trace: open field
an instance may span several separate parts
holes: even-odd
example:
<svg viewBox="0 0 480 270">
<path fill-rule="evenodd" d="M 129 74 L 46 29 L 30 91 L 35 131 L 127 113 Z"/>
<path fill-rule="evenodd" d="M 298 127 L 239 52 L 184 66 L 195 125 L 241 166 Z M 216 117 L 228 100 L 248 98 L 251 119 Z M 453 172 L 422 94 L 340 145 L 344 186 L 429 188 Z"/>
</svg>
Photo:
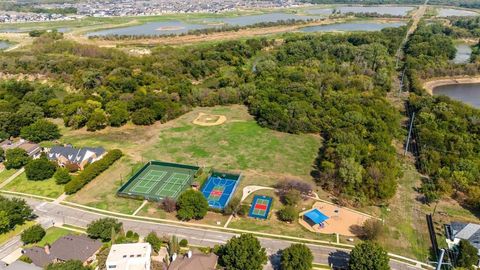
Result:
<svg viewBox="0 0 480 270">
<path fill-rule="evenodd" d="M 18 170 L 13 169 L 9 170 L 3 169 L 5 170 L 0 171 L 0 183 L 1 183 L 6 180 L 16 172 Z"/>
<path fill-rule="evenodd" d="M 36 195 L 52 198 L 57 198 L 64 192 L 63 185 L 57 185 L 54 178 L 41 181 L 34 181 L 28 180 L 25 173 L 22 173 L 11 182 L 5 186 L 5 190 Z"/>
<path fill-rule="evenodd" d="M 34 225 L 36 223 L 33 221 L 28 221 L 22 225 L 18 225 L 12 230 L 6 233 L 2 234 L 0 234 L 0 245 L 4 243 L 9 240 L 15 236 L 19 235 L 24 230 Z"/>
</svg>

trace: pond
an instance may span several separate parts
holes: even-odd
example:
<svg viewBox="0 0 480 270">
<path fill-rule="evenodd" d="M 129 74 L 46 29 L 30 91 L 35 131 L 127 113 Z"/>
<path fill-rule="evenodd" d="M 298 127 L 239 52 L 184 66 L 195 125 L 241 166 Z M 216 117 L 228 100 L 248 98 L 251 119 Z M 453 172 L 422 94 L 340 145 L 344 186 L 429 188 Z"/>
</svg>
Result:
<svg viewBox="0 0 480 270">
<path fill-rule="evenodd" d="M 471 47 L 469 45 L 465 44 L 460 44 L 456 45 L 457 52 L 455 57 L 452 61 L 456 64 L 461 64 L 468 63 L 470 59 L 472 51 Z"/>
<path fill-rule="evenodd" d="M 224 24 L 240 26 L 245 26 L 265 22 L 276 22 L 282 20 L 300 20 L 317 19 L 320 17 L 314 16 L 305 16 L 293 14 L 283 13 L 266 13 L 268 14 L 254 15 L 248 15 L 235 17 L 225 18 L 208 18 L 204 20 L 207 23 L 220 23 Z"/>
<path fill-rule="evenodd" d="M 459 16 L 476 16 L 480 15 L 479 13 L 472 11 L 464 10 L 460 9 L 448 8 L 439 8 L 438 11 L 438 16 L 440 17 Z"/>
<path fill-rule="evenodd" d="M 0 50 L 3 50 L 9 48 L 12 44 L 6 41 L 1 41 L 0 39 Z"/>
<path fill-rule="evenodd" d="M 406 24 L 405 22 L 390 22 L 386 23 L 378 22 L 349 22 L 347 23 L 342 23 L 323 25 L 305 27 L 300 29 L 300 31 L 305 32 L 319 32 L 342 31 L 378 31 L 385 28 L 390 27 L 398 27 L 402 26 Z"/>
<path fill-rule="evenodd" d="M 309 14 L 316 15 L 331 15 L 334 9 L 343 13 L 347 13 L 351 12 L 356 13 L 376 13 L 384 15 L 401 16 L 405 16 L 415 8 L 411 6 L 340 6 L 332 8 L 316 8 L 305 11 Z"/>
<path fill-rule="evenodd" d="M 455 100 L 464 102 L 473 106 L 480 109 L 480 83 L 474 83 L 472 84 L 457 84 L 438 86 L 433 89 L 433 95 L 444 95 L 449 97 Z"/>
</svg>

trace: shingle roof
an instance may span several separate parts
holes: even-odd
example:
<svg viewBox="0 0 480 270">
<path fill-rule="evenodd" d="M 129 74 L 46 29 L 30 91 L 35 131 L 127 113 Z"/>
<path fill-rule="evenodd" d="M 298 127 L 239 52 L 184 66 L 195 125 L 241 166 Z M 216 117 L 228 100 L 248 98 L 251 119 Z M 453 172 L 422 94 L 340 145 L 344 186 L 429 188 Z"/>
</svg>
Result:
<svg viewBox="0 0 480 270">
<path fill-rule="evenodd" d="M 36 265 L 27 263 L 20 261 L 16 261 L 7 266 L 2 266 L 0 269 L 5 270 L 42 270 L 42 268 L 37 266 Z"/>
<path fill-rule="evenodd" d="M 216 269 L 217 261 L 219 257 L 212 253 L 209 254 L 197 253 L 193 254 L 191 258 L 185 257 L 181 258 L 177 258 L 176 260 L 172 262 L 168 268 L 170 270 L 212 270 Z"/>
<path fill-rule="evenodd" d="M 41 247 L 33 247 L 25 250 L 24 254 L 30 258 L 35 265 L 42 267 L 44 267 L 55 260 L 58 259 L 62 261 L 73 260 L 79 260 L 84 262 L 98 251 L 102 245 L 101 241 L 91 239 L 84 235 L 68 235 L 60 238 L 51 245 L 49 254 L 45 253 L 45 248 Z"/>
<path fill-rule="evenodd" d="M 59 146 L 53 146 L 50 150 L 47 156 L 51 160 L 57 160 L 60 156 L 64 157 L 72 163 L 78 164 L 82 162 L 86 157 L 88 152 L 92 152 L 98 157 L 105 153 L 105 149 L 101 147 L 96 148 L 92 148 L 88 147 L 77 149 L 78 148 Z"/>
<path fill-rule="evenodd" d="M 467 240 L 474 246 L 478 249 L 480 250 L 480 224 L 468 223 L 453 222 L 450 224 L 452 231 L 454 239 L 455 238 Z"/>
</svg>

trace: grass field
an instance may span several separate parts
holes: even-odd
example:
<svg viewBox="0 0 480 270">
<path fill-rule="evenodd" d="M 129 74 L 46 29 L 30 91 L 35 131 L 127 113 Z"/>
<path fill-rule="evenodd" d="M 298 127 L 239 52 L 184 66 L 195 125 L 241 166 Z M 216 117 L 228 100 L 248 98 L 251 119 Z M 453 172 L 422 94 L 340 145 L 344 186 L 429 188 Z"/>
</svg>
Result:
<svg viewBox="0 0 480 270">
<path fill-rule="evenodd" d="M 13 169 L 9 170 L 4 169 L 6 170 L 1 171 L 0 174 L 0 183 L 1 183 L 6 180 L 16 172 L 18 170 Z"/>
<path fill-rule="evenodd" d="M 120 128 L 108 128 L 99 132 L 91 133 L 84 130 L 66 131 L 61 140 L 77 146 L 102 146 L 108 149 L 119 148 L 127 155 L 77 193 L 66 200 L 102 209 L 131 214 L 141 205 L 142 201 L 116 197 L 115 193 L 133 171 L 137 170 L 146 162 L 150 160 L 156 160 L 204 166 L 213 166 L 217 169 L 222 170 L 242 171 L 244 176 L 238 190 L 247 184 L 258 183 L 265 185 L 271 185 L 285 178 L 296 178 L 311 182 L 310 173 L 313 161 L 321 144 L 321 138 L 313 135 L 294 135 L 277 132 L 258 126 L 248 113 L 245 106 L 234 106 L 196 109 L 177 119 L 163 124 L 158 123 L 149 127 L 138 127 L 130 125 Z M 229 120 L 221 126 L 207 127 L 196 126 L 191 123 L 196 117 L 200 111 L 208 113 L 226 115 Z M 149 204 L 144 211 L 149 211 Z M 164 214 L 154 213 L 159 217 Z"/>
<path fill-rule="evenodd" d="M 6 233 L 2 234 L 0 234 L 0 245 L 1 245 L 9 240 L 14 237 L 18 235 L 24 230 L 34 225 L 36 223 L 32 221 L 28 221 L 22 225 L 17 226 L 12 230 Z"/>
<path fill-rule="evenodd" d="M 60 196 L 64 191 L 63 185 L 57 185 L 54 178 L 41 181 L 32 181 L 28 180 L 25 173 L 22 173 L 11 182 L 4 187 L 5 190 L 36 195 L 52 198 L 56 198 Z"/>
</svg>

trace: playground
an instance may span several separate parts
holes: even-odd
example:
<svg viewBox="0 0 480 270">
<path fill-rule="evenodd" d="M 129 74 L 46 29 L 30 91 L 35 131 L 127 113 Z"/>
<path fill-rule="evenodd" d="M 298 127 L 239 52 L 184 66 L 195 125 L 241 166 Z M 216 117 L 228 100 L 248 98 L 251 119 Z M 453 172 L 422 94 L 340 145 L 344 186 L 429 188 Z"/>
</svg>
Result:
<svg viewBox="0 0 480 270">
<path fill-rule="evenodd" d="M 187 165 L 154 161 L 150 161 L 136 173 L 122 186 L 118 192 L 119 196 L 135 197 L 139 197 L 144 199 L 158 201 L 167 197 L 176 198 L 192 183 L 196 173 L 200 169 L 198 167 Z"/>
<path fill-rule="evenodd" d="M 323 202 L 316 202 L 313 206 L 313 208 L 300 213 L 299 223 L 310 231 L 326 234 L 339 234 L 345 236 L 352 237 L 356 235 L 351 230 L 356 226 L 362 226 L 365 221 L 372 218 L 371 216 L 353 210 L 329 203 Z"/>
<path fill-rule="evenodd" d="M 202 192 L 208 202 L 210 207 L 218 209 L 222 209 L 226 206 L 233 195 L 240 180 L 240 175 L 236 174 L 223 173 L 219 172 L 213 172 L 203 186 Z"/>
</svg>

